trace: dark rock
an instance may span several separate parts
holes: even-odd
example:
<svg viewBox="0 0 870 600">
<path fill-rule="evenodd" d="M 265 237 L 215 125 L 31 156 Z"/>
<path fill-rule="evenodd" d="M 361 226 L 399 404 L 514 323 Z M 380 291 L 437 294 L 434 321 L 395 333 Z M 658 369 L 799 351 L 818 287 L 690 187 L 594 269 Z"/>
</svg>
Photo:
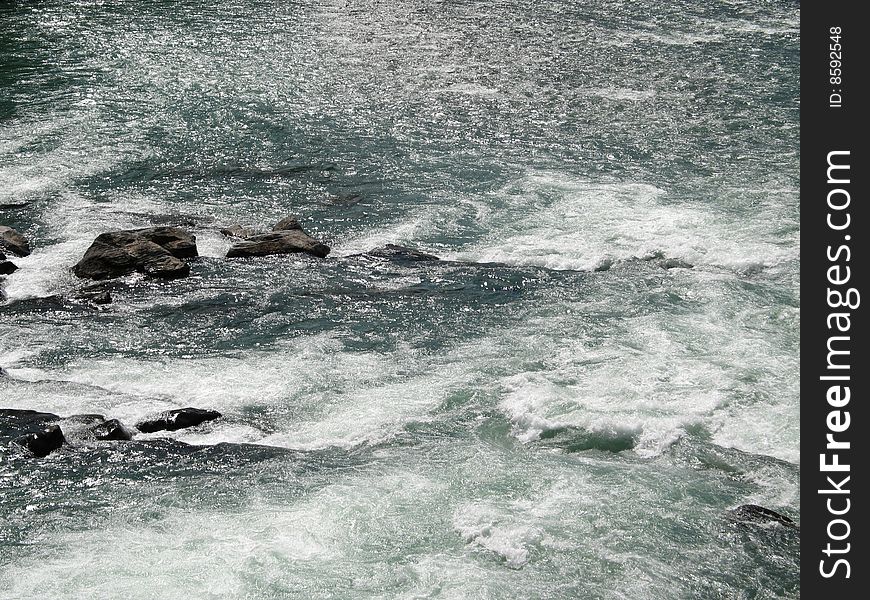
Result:
<svg viewBox="0 0 870 600">
<path fill-rule="evenodd" d="M 273 231 L 288 231 L 297 230 L 302 231 L 302 227 L 298 220 L 295 216 L 289 216 L 282 219 L 273 226 Z"/>
<path fill-rule="evenodd" d="M 685 269 L 689 269 L 694 268 L 692 264 L 686 262 L 676 258 L 667 258 L 662 260 L 658 265 L 665 269 L 681 268 Z"/>
<path fill-rule="evenodd" d="M 140 432 L 149 433 L 164 430 L 173 431 L 198 425 L 204 422 L 210 421 L 222 417 L 221 413 L 215 411 L 192 408 L 184 408 L 164 412 L 159 414 L 154 417 L 138 422 L 135 426 Z"/>
<path fill-rule="evenodd" d="M 227 237 L 234 237 L 243 239 L 247 239 L 262 232 L 260 232 L 248 227 L 237 224 L 235 224 L 228 227 L 220 229 L 220 232 Z"/>
<path fill-rule="evenodd" d="M 760 524 L 777 522 L 786 527 L 797 528 L 797 524 L 790 518 L 782 514 L 758 505 L 749 504 L 742 505 L 730 511 L 729 514 L 738 521 L 756 523 Z"/>
<path fill-rule="evenodd" d="M 0 260 L 6 260 L 7 257 L 6 256 L 3 252 L 1 248 L 0 251 Z"/>
<path fill-rule="evenodd" d="M 31 433 L 16 439 L 14 442 L 29 449 L 36 457 L 44 457 L 61 447 L 65 441 L 63 433 L 60 427 L 56 425 L 52 425 L 39 432 Z"/>
<path fill-rule="evenodd" d="M 6 203 L 0 204 L 0 210 L 8 210 L 19 209 L 27 207 L 30 204 L 27 202 L 18 202 L 16 203 Z"/>
<path fill-rule="evenodd" d="M 418 261 L 437 261 L 441 260 L 437 256 L 422 252 L 403 246 L 391 244 L 385 246 L 366 253 L 370 256 L 392 260 L 409 261 L 417 262 Z"/>
<path fill-rule="evenodd" d="M 285 254 L 306 253 L 322 258 L 326 257 L 330 253 L 330 248 L 314 239 L 301 230 L 282 230 L 253 236 L 231 247 L 227 254 L 227 258 L 246 257 L 254 257 Z"/>
<path fill-rule="evenodd" d="M 112 419 L 98 424 L 94 426 L 89 430 L 97 440 L 112 441 L 128 441 L 133 439 L 133 434 L 126 426 L 116 419 Z"/>
<path fill-rule="evenodd" d="M 9 377 L 9 376 L 7 371 L 1 367 L 0 368 L 0 378 L 5 377 Z"/>
<path fill-rule="evenodd" d="M 198 256 L 195 237 L 176 227 L 154 227 L 142 229 L 119 231 L 104 233 L 97 237 L 80 262 L 73 267 L 73 272 L 79 277 L 99 280 L 122 276 L 135 272 L 166 279 L 184 277 L 189 274 L 190 266 L 181 259 Z"/>
<path fill-rule="evenodd" d="M 19 256 L 28 256 L 31 252 L 29 241 L 22 234 L 8 226 L 0 225 L 0 246 L 4 247 L 9 251 Z"/>
<path fill-rule="evenodd" d="M 10 261 L 0 260 L 0 274 L 4 275 L 8 275 L 14 272 L 19 269 L 16 265 Z"/>
</svg>

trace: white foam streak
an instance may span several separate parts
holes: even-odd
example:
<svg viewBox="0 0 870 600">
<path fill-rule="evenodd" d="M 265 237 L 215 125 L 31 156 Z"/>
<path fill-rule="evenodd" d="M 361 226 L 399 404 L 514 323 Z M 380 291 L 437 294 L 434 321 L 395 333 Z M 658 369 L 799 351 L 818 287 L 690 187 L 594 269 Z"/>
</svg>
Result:
<svg viewBox="0 0 870 600">
<path fill-rule="evenodd" d="M 461 260 L 538 266 L 563 270 L 593 270 L 620 260 L 648 257 L 659 254 L 684 260 L 694 265 L 707 265 L 742 271 L 774 266 L 797 257 L 796 245 L 780 246 L 763 231 L 764 224 L 736 222 L 730 216 L 711 209 L 665 201 L 665 191 L 650 185 L 591 183 L 557 174 L 533 174 L 512 184 L 492 198 L 493 203 L 502 203 L 501 209 L 493 210 L 484 225 L 491 233 L 467 250 L 456 252 L 450 257 Z"/>
</svg>

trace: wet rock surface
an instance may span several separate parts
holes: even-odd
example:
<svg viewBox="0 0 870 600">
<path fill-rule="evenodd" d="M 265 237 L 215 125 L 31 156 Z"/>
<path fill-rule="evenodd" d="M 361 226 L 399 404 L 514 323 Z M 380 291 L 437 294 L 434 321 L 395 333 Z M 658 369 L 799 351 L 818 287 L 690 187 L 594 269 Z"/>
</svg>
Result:
<svg viewBox="0 0 870 600">
<path fill-rule="evenodd" d="M 0 245 L 10 252 L 21 257 L 27 256 L 31 253 L 31 249 L 29 241 L 26 237 L 13 228 L 4 225 L 0 225 Z"/>
<path fill-rule="evenodd" d="M 97 280 L 109 279 L 139 272 L 153 277 L 170 279 L 188 276 L 191 267 L 182 259 L 197 257 L 196 237 L 181 229 L 174 227 L 154 227 L 144 229 L 115 231 L 102 234 L 97 237 L 80 262 L 73 267 L 73 271 L 78 277 Z"/>
</svg>

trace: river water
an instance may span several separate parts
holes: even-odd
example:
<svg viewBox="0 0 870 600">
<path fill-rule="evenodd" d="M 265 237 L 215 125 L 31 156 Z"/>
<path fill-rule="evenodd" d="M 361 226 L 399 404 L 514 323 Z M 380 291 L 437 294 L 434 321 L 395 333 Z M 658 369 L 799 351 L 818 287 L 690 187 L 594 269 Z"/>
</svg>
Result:
<svg viewBox="0 0 870 600">
<path fill-rule="evenodd" d="M 0 307 L 0 407 L 69 414 L 98 413 L 130 423 L 160 410 L 190 406 L 219 410 L 224 418 L 192 430 L 137 436 L 147 442 L 74 444 L 41 460 L 0 447 L 0 596 L 12 598 L 798 598 L 798 534 L 790 529 L 734 523 L 726 511 L 750 502 L 799 518 L 799 7 L 792 1 L 655 2 L 527 0 L 136 1 L 0 2 L 0 204 L 29 203 L 0 211 L 0 221 L 28 235 L 35 250 L 3 284 L 8 298 Z M 200 254 L 188 279 L 157 283 L 134 275 L 112 284 L 114 303 L 100 309 L 68 300 L 83 285 L 69 271 L 99 232 L 155 224 L 180 224 L 196 235 Z M 226 224 L 268 226 L 290 213 L 333 249 L 329 257 L 223 258 L 232 242 L 217 231 Z M 437 255 L 440 262 L 390 260 L 365 254 L 390 242 Z"/>
</svg>

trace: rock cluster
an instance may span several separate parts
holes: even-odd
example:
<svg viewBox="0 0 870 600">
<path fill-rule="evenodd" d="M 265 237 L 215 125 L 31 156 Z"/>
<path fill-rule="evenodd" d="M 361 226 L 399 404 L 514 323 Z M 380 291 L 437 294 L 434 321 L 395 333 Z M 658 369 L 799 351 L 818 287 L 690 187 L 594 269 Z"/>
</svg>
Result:
<svg viewBox="0 0 870 600">
<path fill-rule="evenodd" d="M 0 424 L 7 428 L 11 423 L 14 429 L 23 430 L 27 432 L 11 440 L 13 444 L 26 449 L 34 457 L 42 458 L 60 449 L 64 444 L 71 443 L 99 441 L 132 441 L 136 432 L 116 419 L 107 419 L 101 414 L 79 414 L 64 418 L 48 413 L 41 413 L 35 411 L 0 409 Z M 164 412 L 145 419 L 135 425 L 139 432 L 148 433 L 159 431 L 172 431 L 193 427 L 219 418 L 223 415 L 216 411 L 193 408 L 185 408 Z"/>
</svg>

